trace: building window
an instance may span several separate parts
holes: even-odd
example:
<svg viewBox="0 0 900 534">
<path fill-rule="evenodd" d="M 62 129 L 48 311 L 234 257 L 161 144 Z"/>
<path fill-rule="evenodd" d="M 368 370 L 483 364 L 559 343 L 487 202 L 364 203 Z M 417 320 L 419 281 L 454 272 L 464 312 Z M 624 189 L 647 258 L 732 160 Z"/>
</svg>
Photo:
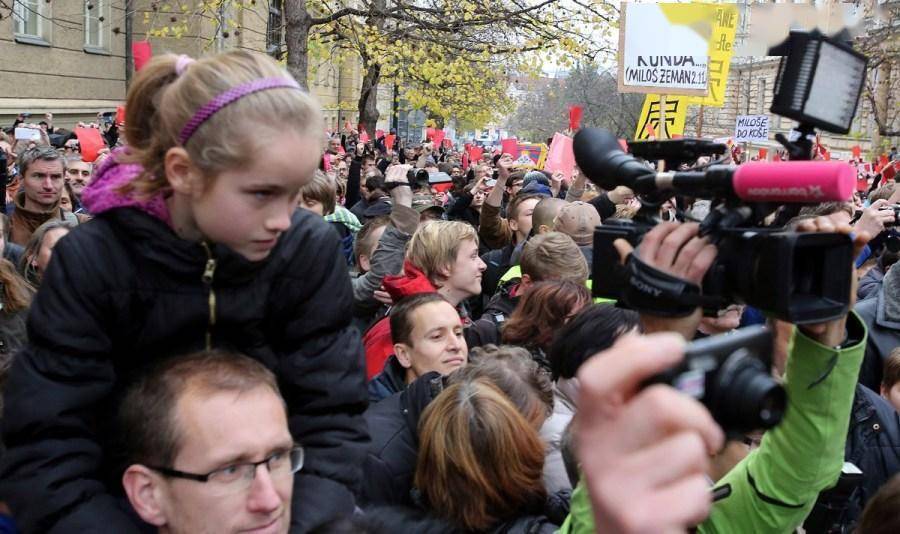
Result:
<svg viewBox="0 0 900 534">
<path fill-rule="evenodd" d="M 763 78 L 758 79 L 757 102 L 757 114 L 762 114 L 766 113 L 765 107 L 766 99 L 766 80 L 767 79 Z"/>
<path fill-rule="evenodd" d="M 92 49 L 105 50 L 107 46 L 106 30 L 107 10 L 109 4 L 108 0 L 85 0 L 84 19 L 84 27 L 85 47 Z"/>
<path fill-rule="evenodd" d="M 281 59 L 284 50 L 283 43 L 283 19 L 280 0 L 272 0 L 269 5 L 269 13 L 266 32 L 266 52 L 277 59 Z"/>
<path fill-rule="evenodd" d="M 49 18 L 50 4 L 40 0 L 14 0 L 13 11 L 13 15 L 15 27 L 15 32 L 17 40 L 23 42 L 30 42 L 36 44 L 47 44 L 47 32 L 50 26 L 49 21 L 44 19 Z"/>
</svg>

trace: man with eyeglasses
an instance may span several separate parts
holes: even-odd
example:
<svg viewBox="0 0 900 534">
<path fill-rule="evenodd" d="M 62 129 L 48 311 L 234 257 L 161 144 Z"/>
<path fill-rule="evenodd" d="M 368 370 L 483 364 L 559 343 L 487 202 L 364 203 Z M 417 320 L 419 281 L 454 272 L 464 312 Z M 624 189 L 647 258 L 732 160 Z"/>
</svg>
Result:
<svg viewBox="0 0 900 534">
<path fill-rule="evenodd" d="M 303 466 L 303 449 L 294 444 L 288 426 L 286 408 L 273 374 L 260 363 L 248 357 L 213 351 L 172 358 L 144 374 L 128 390 L 119 408 L 116 431 L 122 442 L 126 467 L 121 480 L 133 510 L 146 522 L 158 528 L 160 533 L 287 533 L 289 528 L 294 474 Z"/>
</svg>

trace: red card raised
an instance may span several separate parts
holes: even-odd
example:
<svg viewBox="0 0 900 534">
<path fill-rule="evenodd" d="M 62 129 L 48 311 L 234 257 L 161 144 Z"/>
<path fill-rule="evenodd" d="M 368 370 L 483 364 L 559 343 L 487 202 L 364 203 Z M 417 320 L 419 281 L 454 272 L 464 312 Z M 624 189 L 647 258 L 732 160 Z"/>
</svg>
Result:
<svg viewBox="0 0 900 534">
<path fill-rule="evenodd" d="M 135 71 L 139 71 L 150 59 L 152 56 L 152 49 L 149 41 L 138 41 L 132 43 L 132 53 Z"/>
<path fill-rule="evenodd" d="M 435 128 L 430 127 L 426 129 L 426 141 L 431 140 L 433 139 L 435 132 Z"/>
<path fill-rule="evenodd" d="M 502 154 L 509 154 L 515 158 L 518 156 L 518 142 L 516 138 L 509 138 L 501 140 L 501 146 Z"/>
<path fill-rule="evenodd" d="M 759 160 L 766 160 L 768 152 L 766 148 L 761 148 L 758 153 L 758 156 Z"/>
<path fill-rule="evenodd" d="M 578 130 L 580 126 L 583 114 L 583 110 L 582 106 L 576 105 L 569 105 L 569 129 L 573 131 Z"/>
<path fill-rule="evenodd" d="M 858 145 L 853 145 L 855 146 L 851 147 L 852 156 L 855 160 L 861 157 L 861 147 Z"/>
<path fill-rule="evenodd" d="M 469 154 L 470 164 L 474 164 L 480 162 L 484 153 L 483 147 L 475 146 L 469 147 Z"/>
<path fill-rule="evenodd" d="M 121 126 L 125 121 L 125 106 L 117 106 L 115 118 L 115 123 Z"/>
<path fill-rule="evenodd" d="M 377 129 L 375 133 L 376 140 L 377 139 L 379 139 L 385 137 L 384 131 L 380 129 Z"/>
<path fill-rule="evenodd" d="M 74 131 L 79 142 L 82 159 L 86 162 L 91 162 L 95 161 L 100 150 L 107 147 L 98 129 L 94 128 L 75 128 Z"/>
<path fill-rule="evenodd" d="M 359 140 L 364 143 L 368 143 L 370 140 L 369 134 L 368 133 L 365 129 L 361 129 L 359 135 Z"/>
<path fill-rule="evenodd" d="M 387 149 L 393 149 L 394 143 L 396 138 L 396 134 L 389 134 L 385 136 L 385 145 Z"/>
<path fill-rule="evenodd" d="M 436 147 L 439 147 L 442 143 L 446 135 L 445 131 L 441 129 L 435 129 L 431 137 L 433 142 Z"/>
</svg>

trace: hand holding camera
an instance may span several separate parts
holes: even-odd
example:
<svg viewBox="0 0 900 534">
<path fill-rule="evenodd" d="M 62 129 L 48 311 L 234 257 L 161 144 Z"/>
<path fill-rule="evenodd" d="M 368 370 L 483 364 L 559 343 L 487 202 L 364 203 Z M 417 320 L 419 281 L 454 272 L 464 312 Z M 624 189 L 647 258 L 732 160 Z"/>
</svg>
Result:
<svg viewBox="0 0 900 534">
<path fill-rule="evenodd" d="M 886 199 L 879 199 L 867 208 L 863 209 L 861 215 L 854 225 L 854 229 L 858 232 L 866 232 L 871 236 L 875 236 L 879 234 L 884 230 L 886 226 L 893 226 L 896 221 L 896 213 L 894 209 Z"/>
<path fill-rule="evenodd" d="M 724 434 L 705 408 L 697 401 L 667 386 L 658 384 L 642 389 L 641 385 L 650 377 L 678 364 L 684 356 L 684 341 L 677 335 L 660 333 L 644 336 L 624 335 L 608 350 L 600 353 L 583 364 L 579 371 L 579 406 L 574 419 L 578 453 L 591 501 L 598 532 L 678 532 L 700 523 L 709 513 L 712 500 L 706 475 L 710 455 L 718 451 L 724 443 Z"/>
</svg>

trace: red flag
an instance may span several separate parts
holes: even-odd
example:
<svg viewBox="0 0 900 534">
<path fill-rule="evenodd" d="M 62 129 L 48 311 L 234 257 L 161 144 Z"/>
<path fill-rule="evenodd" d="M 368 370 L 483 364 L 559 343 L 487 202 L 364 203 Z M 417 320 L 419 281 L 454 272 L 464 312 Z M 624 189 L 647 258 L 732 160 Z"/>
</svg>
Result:
<svg viewBox="0 0 900 534">
<path fill-rule="evenodd" d="M 861 157 L 861 147 L 858 145 L 853 145 L 855 146 L 851 147 L 852 156 L 855 160 Z"/>
<path fill-rule="evenodd" d="M 569 105 L 569 129 L 573 131 L 578 130 L 583 116 L 583 110 L 582 106 L 576 105 Z"/>
<path fill-rule="evenodd" d="M 152 49 L 149 41 L 137 41 L 132 43 L 132 53 L 135 71 L 139 71 L 150 59 L 152 56 Z"/>
<path fill-rule="evenodd" d="M 85 128 L 75 128 L 75 134 L 78 139 L 82 158 L 85 162 L 92 162 L 96 160 L 99 150 L 107 147 L 99 131 L 97 128 Z"/>
<path fill-rule="evenodd" d="M 758 153 L 758 158 L 761 160 L 766 160 L 768 152 L 766 148 L 761 148 Z"/>
</svg>

